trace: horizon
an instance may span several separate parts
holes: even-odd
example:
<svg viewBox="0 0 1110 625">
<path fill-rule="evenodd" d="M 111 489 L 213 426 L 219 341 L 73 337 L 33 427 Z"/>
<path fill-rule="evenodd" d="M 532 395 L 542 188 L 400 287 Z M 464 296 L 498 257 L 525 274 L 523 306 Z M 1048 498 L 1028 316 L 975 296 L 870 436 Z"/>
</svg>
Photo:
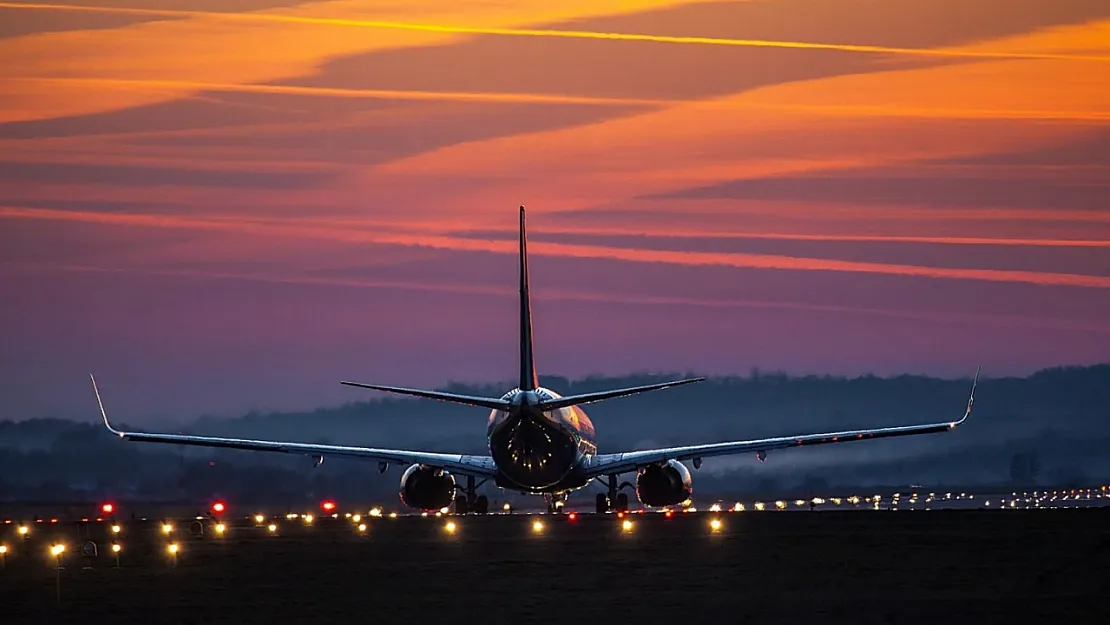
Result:
<svg viewBox="0 0 1110 625">
<path fill-rule="evenodd" d="M 746 373 L 706 375 L 704 380 L 685 390 L 696 392 L 699 386 L 740 381 L 753 383 L 770 378 L 785 378 L 787 382 L 816 380 L 839 382 L 851 382 L 863 380 L 895 381 L 906 378 L 946 382 L 972 381 L 975 369 L 969 374 L 947 376 L 924 373 L 894 372 L 882 375 L 871 373 L 842 375 L 814 373 L 793 374 L 785 371 L 760 369 L 756 367 Z M 369 390 L 364 390 L 365 396 L 331 404 L 323 404 L 301 408 L 251 408 L 243 412 L 222 414 L 201 413 L 187 415 L 163 423 L 168 426 L 191 425 L 204 420 L 235 420 L 264 416 L 281 416 L 325 411 L 335 411 L 366 405 L 401 402 L 411 405 L 436 401 Z M 559 392 L 559 384 L 610 388 L 616 386 L 625 386 L 645 380 L 649 382 L 704 375 L 696 371 L 636 371 L 623 375 L 590 374 L 574 377 L 556 374 L 539 374 L 540 386 Z M 982 370 L 979 383 L 1015 380 L 1024 380 L 1050 373 L 1109 368 L 1110 361 L 1085 365 L 1055 365 L 1020 374 L 994 375 Z M 461 392 L 480 389 L 492 389 L 495 394 L 515 388 L 516 383 L 507 379 L 498 381 L 493 380 L 468 382 L 451 380 L 427 388 L 434 390 Z M 0 414 L 0 423 L 19 423 L 37 420 L 58 420 L 76 423 L 101 425 L 100 414 L 94 410 L 94 414 L 83 417 L 60 415 L 13 416 Z M 108 402 L 107 407 L 114 421 L 127 422 L 127 416 L 119 417 L 114 405 Z M 489 411 L 481 408 L 456 407 L 455 410 L 466 410 L 484 414 Z M 151 416 L 143 414 L 136 423 L 151 423 Z M 161 422 L 155 417 L 154 423 Z"/>
</svg>

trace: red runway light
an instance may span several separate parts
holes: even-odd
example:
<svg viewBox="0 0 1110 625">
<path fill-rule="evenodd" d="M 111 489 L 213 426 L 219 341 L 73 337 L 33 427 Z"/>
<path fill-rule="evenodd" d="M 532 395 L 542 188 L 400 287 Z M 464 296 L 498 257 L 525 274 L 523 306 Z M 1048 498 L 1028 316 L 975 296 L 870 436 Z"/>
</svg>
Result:
<svg viewBox="0 0 1110 625">
<path fill-rule="evenodd" d="M 212 505 L 212 511 L 216 513 L 222 513 L 226 510 L 226 505 L 222 502 L 218 501 Z"/>
<path fill-rule="evenodd" d="M 668 510 L 664 512 L 665 518 L 671 518 L 673 514 L 674 513 L 670 510 Z"/>
<path fill-rule="evenodd" d="M 114 510 L 114 505 L 111 503 L 104 503 L 101 507 L 102 512 L 105 514 L 111 514 Z"/>
<path fill-rule="evenodd" d="M 577 514 L 572 512 L 568 516 L 568 520 L 573 521 L 575 521 L 577 517 Z"/>
<path fill-rule="evenodd" d="M 321 506 L 324 511 L 330 512 L 334 511 L 337 507 L 335 502 L 329 500 L 322 502 Z"/>
</svg>

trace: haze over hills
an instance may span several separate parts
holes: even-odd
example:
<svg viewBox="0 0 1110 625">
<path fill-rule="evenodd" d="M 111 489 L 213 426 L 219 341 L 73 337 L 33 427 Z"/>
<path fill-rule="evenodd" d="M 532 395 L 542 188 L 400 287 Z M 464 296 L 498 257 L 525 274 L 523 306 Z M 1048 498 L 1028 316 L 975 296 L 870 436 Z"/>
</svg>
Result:
<svg viewBox="0 0 1110 625">
<path fill-rule="evenodd" d="M 919 484 L 1003 485 L 1078 484 L 1110 476 L 1110 365 L 1047 369 L 1023 378 L 982 378 L 977 392 L 975 411 L 965 426 L 946 434 L 772 452 L 764 464 L 749 456 L 708 459 L 694 475 L 695 495 Z M 375 464 L 331 458 L 316 470 L 308 457 L 226 450 L 190 449 L 119 441 L 99 425 L 56 419 L 0 421 L 0 499 L 84 499 L 107 495 L 154 499 L 232 497 L 242 501 L 293 501 L 320 496 L 395 502 L 399 469 L 378 476 Z M 641 448 L 958 419 L 963 414 L 971 379 L 949 380 L 921 376 L 875 377 L 798 377 L 754 371 L 749 376 L 712 378 L 701 384 L 586 406 L 597 428 L 602 453 Z M 308 412 L 250 414 L 232 419 L 201 417 L 180 430 L 189 433 L 486 454 L 485 411 L 424 400 L 371 398 L 367 400 Z M 620 378 L 541 378 L 543 385 L 565 394 L 651 383 L 674 375 L 639 374 Z M 509 385 L 450 386 L 449 391 L 495 396 Z M 120 425 L 127 425 L 128 415 L 113 415 Z M 96 409 L 90 388 L 90 412 Z"/>
</svg>

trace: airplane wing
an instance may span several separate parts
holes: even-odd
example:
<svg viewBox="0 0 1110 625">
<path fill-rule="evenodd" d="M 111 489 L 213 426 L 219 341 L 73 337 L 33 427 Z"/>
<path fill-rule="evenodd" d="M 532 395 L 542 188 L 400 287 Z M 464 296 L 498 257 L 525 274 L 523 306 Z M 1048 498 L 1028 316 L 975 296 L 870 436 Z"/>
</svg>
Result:
<svg viewBox="0 0 1110 625">
<path fill-rule="evenodd" d="M 964 416 L 955 421 L 938 423 L 790 436 L 746 441 L 736 441 L 600 455 L 593 456 L 586 468 L 590 477 L 630 472 L 646 465 L 674 460 L 685 460 L 753 452 L 762 454 L 770 450 L 794 447 L 943 432 L 951 430 L 965 422 L 972 410 L 975 388 L 979 374 L 977 370 Z"/>
<path fill-rule="evenodd" d="M 110 431 L 125 440 L 209 447 L 290 453 L 318 457 L 339 457 L 358 458 L 396 464 L 424 464 L 445 469 L 450 472 L 478 477 L 494 477 L 497 471 L 492 457 L 346 446 L 200 436 L 120 431 L 113 428 L 108 420 L 94 376 L 89 374 L 105 426 Z"/>
</svg>

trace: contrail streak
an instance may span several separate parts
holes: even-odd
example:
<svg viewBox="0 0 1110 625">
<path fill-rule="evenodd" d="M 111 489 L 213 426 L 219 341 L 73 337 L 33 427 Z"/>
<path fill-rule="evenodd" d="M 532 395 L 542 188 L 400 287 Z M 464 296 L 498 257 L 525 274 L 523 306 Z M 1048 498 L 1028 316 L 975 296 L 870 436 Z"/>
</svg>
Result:
<svg viewBox="0 0 1110 625">
<path fill-rule="evenodd" d="M 1000 59 L 1034 59 L 1109 62 L 1110 56 L 1025 52 L 979 51 L 909 48 L 885 46 L 751 39 L 659 35 L 569 30 L 481 27 L 390 21 L 284 15 L 271 13 L 229 13 L 210 11 L 93 6 L 60 4 L 0 2 L 0 8 L 35 10 L 70 11 L 182 18 L 196 17 L 215 20 L 286 23 L 344 27 L 388 29 L 438 33 L 528 37 L 541 37 L 648 42 L 674 44 L 843 51 L 847 52 L 961 58 Z"/>
<path fill-rule="evenodd" d="M 528 103 L 584 104 L 610 106 L 658 106 L 698 102 L 692 101 L 656 99 L 622 98 L 502 92 L 461 92 L 344 88 L 293 85 L 220 83 L 200 81 L 149 79 L 129 79 L 58 77 L 14 77 L 3 79 L 7 82 L 22 82 L 34 84 L 69 84 L 111 87 L 123 89 L 140 88 L 162 90 L 166 89 L 217 92 L 252 93 L 325 97 L 380 99 Z"/>
<path fill-rule="evenodd" d="M 926 312 L 767 300 L 723 300 L 683 297 L 605 293 L 542 288 L 533 292 L 534 296 L 546 300 L 553 300 L 661 306 L 677 306 L 701 308 L 744 309 L 772 309 L 865 315 L 946 324 L 964 324 L 1110 334 L 1110 326 L 1011 315 Z M 228 272 L 86 265 L 1 262 L 0 267 L 18 271 L 60 271 L 84 273 L 105 273 L 260 282 L 278 284 L 298 284 L 353 288 L 388 289 L 487 296 L 516 297 L 517 290 L 500 286 L 426 283 L 408 281 L 310 276 L 251 274 Z"/>
<path fill-rule="evenodd" d="M 530 226 L 530 231 L 539 234 L 565 234 L 591 236 L 622 236 L 642 238 L 646 240 L 675 239 L 781 240 L 788 241 L 898 243 L 913 243 L 951 245 L 1030 247 L 1097 248 L 1110 248 L 1110 239 L 1064 239 L 980 237 L 873 235 L 833 234 L 829 235 L 800 233 L 720 232 L 686 230 L 666 228 L 663 233 L 652 233 L 639 230 L 616 228 L 588 228 L 549 226 Z M 506 234 L 517 232 L 515 230 L 495 228 L 475 228 L 466 230 L 454 229 L 456 233 L 502 232 Z"/>
<path fill-rule="evenodd" d="M 838 272 L 1011 283 L 1103 289 L 1110 288 L 1110 276 L 1014 270 L 955 268 L 814 258 L 767 254 L 701 252 L 618 248 L 590 245 L 537 242 L 533 247 L 536 254 L 567 258 L 590 258 L 640 263 L 654 263 L 687 266 L 720 266 L 732 268 Z M 245 219 L 210 219 L 163 215 L 84 212 L 16 207 L 0 207 L 0 217 L 110 224 L 128 226 L 227 231 L 265 235 L 402 246 L 469 252 L 516 253 L 516 244 L 512 241 L 462 238 L 436 235 L 408 234 L 314 226 L 303 223 L 291 226 L 255 222 Z"/>
</svg>

